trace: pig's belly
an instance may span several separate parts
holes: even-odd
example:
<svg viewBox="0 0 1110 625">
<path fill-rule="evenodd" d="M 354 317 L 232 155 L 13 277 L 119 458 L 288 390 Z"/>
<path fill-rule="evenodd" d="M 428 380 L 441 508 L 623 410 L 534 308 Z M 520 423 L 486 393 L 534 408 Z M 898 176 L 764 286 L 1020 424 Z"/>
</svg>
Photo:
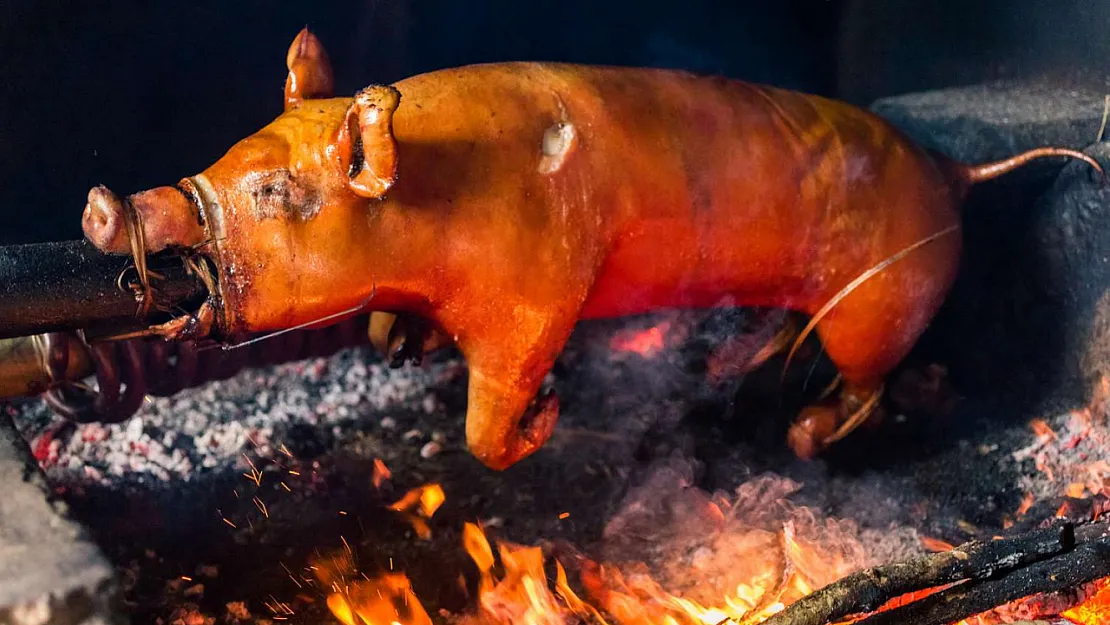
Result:
<svg viewBox="0 0 1110 625">
<path fill-rule="evenodd" d="M 647 313 L 668 308 L 769 307 L 805 310 L 813 298 L 812 287 L 803 263 L 798 262 L 798 249 L 789 249 L 788 243 L 798 241 L 797 235 L 784 237 L 775 231 L 757 235 L 748 230 L 745 234 L 726 228 L 700 230 L 686 219 L 658 220 L 631 228 L 618 238 L 604 260 L 580 316 L 584 319 L 608 318 Z"/>
</svg>

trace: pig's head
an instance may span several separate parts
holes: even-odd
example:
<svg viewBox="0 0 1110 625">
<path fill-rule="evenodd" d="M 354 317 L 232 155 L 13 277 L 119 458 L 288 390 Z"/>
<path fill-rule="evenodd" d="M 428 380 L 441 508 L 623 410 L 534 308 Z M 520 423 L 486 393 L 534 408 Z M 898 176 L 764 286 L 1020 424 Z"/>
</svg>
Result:
<svg viewBox="0 0 1110 625">
<path fill-rule="evenodd" d="M 396 180 L 397 147 L 392 132 L 393 114 L 400 102 L 400 93 L 391 86 L 371 86 L 351 98 L 332 98 L 332 70 L 326 53 L 318 39 L 306 29 L 299 33 L 288 51 L 284 112 L 267 126 L 233 146 L 222 158 L 200 173 L 173 185 L 144 191 L 121 199 L 103 187 L 92 189 L 82 218 L 85 235 L 101 251 L 126 254 L 175 250 L 208 257 L 216 269 L 216 288 L 210 300 L 216 332 L 226 335 L 291 327 L 317 320 L 333 322 L 339 316 L 365 307 L 374 291 L 372 275 L 336 263 L 365 253 L 368 204 L 380 201 Z"/>
<path fill-rule="evenodd" d="M 401 104 L 401 93 L 392 86 L 373 85 L 348 98 L 332 97 L 332 70 L 321 43 L 306 29 L 297 35 L 288 53 L 283 111 L 270 123 L 232 146 L 221 158 L 202 171 L 174 184 L 121 198 L 101 187 L 91 190 L 82 220 L 86 237 L 103 252 L 135 255 L 137 269 L 147 255 L 165 250 L 185 257 L 209 279 L 209 299 L 198 310 L 146 331 L 176 340 L 207 335 L 226 341 L 257 333 L 330 325 L 347 316 L 371 311 L 370 338 L 396 364 L 458 341 L 471 369 L 467 417 L 467 446 L 488 466 L 503 469 L 538 448 L 551 432 L 559 408 L 550 394 L 533 403 L 531 385 L 542 381 L 541 363 L 554 348 L 536 344 L 558 334 L 543 315 L 531 315 L 529 306 L 518 306 L 541 339 L 483 340 L 501 324 L 488 295 L 498 290 L 491 286 L 456 308 L 444 303 L 465 279 L 444 268 L 458 247 L 468 252 L 479 244 L 462 232 L 448 240 L 442 234 L 451 224 L 442 211 L 419 202 L 429 176 L 452 183 L 451 160 L 436 150 L 444 139 L 428 124 L 439 104 L 420 106 L 425 93 L 417 80 L 410 94 L 411 104 L 396 115 L 401 146 L 394 136 L 394 116 Z M 404 149 L 405 182 L 395 187 L 400 149 Z"/>
</svg>

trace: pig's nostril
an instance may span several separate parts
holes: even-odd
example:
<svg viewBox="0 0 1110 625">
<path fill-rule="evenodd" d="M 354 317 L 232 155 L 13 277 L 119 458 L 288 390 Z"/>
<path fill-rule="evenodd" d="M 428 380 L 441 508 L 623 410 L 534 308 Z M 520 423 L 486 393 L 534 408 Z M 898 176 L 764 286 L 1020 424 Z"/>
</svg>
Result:
<svg viewBox="0 0 1110 625">
<path fill-rule="evenodd" d="M 92 227 L 102 228 L 108 224 L 108 215 L 105 214 L 103 210 L 99 210 L 90 204 L 85 207 L 82 221 Z"/>
<path fill-rule="evenodd" d="M 120 200 L 109 190 L 102 185 L 91 190 L 88 196 L 88 200 L 82 216 L 82 223 L 84 232 L 89 241 L 102 250 L 113 251 L 114 244 L 121 231 L 122 207 Z"/>
</svg>

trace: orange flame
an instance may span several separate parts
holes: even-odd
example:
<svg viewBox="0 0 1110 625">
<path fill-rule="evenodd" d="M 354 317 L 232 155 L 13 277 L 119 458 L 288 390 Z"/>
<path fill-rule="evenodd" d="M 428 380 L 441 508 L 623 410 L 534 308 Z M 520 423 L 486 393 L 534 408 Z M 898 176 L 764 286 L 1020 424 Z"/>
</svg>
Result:
<svg viewBox="0 0 1110 625">
<path fill-rule="evenodd" d="M 432 625 L 432 621 L 414 592 L 407 575 L 397 572 L 390 572 L 375 578 L 367 578 L 351 581 L 357 570 L 352 550 L 348 547 L 336 554 L 316 561 L 311 567 L 322 586 L 331 590 L 326 599 L 326 604 L 333 615 L 344 625 Z"/>
<path fill-rule="evenodd" d="M 1061 613 L 1062 617 L 1078 625 L 1104 625 L 1110 622 L 1110 578 L 1098 583 L 1098 588 L 1093 595 L 1080 605 Z"/>
<path fill-rule="evenodd" d="M 409 491 L 399 500 L 390 506 L 390 509 L 399 512 L 410 512 L 419 505 L 421 515 L 431 518 L 445 500 L 445 494 L 440 484 L 430 484 L 415 488 Z"/>
<path fill-rule="evenodd" d="M 1052 439 L 1056 438 L 1056 433 L 1048 424 L 1044 419 L 1036 418 L 1030 421 L 1030 425 L 1037 437 L 1044 439 Z"/>
<path fill-rule="evenodd" d="M 493 551 L 483 531 L 476 524 L 468 523 L 464 527 L 464 548 L 478 567 L 481 575 L 479 586 L 479 608 L 484 619 L 494 623 L 507 623 L 527 625 L 563 625 L 563 610 L 547 586 L 542 552 L 539 547 L 520 547 L 503 544 L 498 551 L 506 574 L 499 582 L 495 581 L 492 571 L 494 564 Z"/>
<path fill-rule="evenodd" d="M 848 563 L 818 544 L 804 541 L 790 521 L 778 535 L 778 549 L 771 548 L 776 540 L 765 535 L 755 540 L 758 551 L 778 554 L 765 562 L 747 563 L 743 580 L 722 595 L 679 596 L 670 592 L 645 569 L 618 567 L 582 559 L 576 563 L 587 600 L 574 592 L 562 563 L 555 559 L 555 583 L 548 580 L 543 549 L 500 541 L 495 549 L 483 529 L 473 522 L 463 525 L 462 546 L 479 571 L 476 612 L 455 620 L 459 625 L 562 625 L 573 622 L 601 625 L 718 625 L 722 623 L 757 625 L 822 585 L 847 572 Z M 350 582 L 355 570 L 351 549 L 313 567 L 322 585 L 330 590 L 326 603 L 330 611 L 344 625 L 432 625 L 432 621 L 404 573 L 394 572 Z M 1077 625 L 1100 625 L 1110 622 L 1110 579 L 1104 580 L 1082 604 L 1059 614 Z M 446 500 L 443 490 L 437 483 L 413 489 L 389 508 L 417 519 L 418 513 L 430 518 Z M 886 602 L 878 611 L 885 611 L 920 599 L 946 587 L 913 592 Z M 921 541 L 929 550 L 938 551 L 953 548 L 949 543 L 927 537 Z M 727 516 L 716 503 L 710 503 L 709 517 Z M 970 625 L 979 621 L 974 617 L 956 625 Z"/>
<path fill-rule="evenodd" d="M 609 614 L 617 625 L 716 625 L 727 619 L 757 623 L 784 609 L 783 597 L 801 597 L 813 590 L 799 576 L 789 575 L 785 582 L 770 571 L 752 584 L 741 584 L 736 587 L 734 596 L 724 598 L 722 607 L 707 607 L 692 599 L 676 596 L 666 591 L 648 575 L 639 573 L 627 576 L 617 569 L 586 561 L 582 573 L 583 583 L 597 607 L 584 600 L 573 591 L 562 563 L 555 561 L 556 577 L 554 592 L 547 586 L 542 549 L 502 543 L 497 551 L 506 574 L 498 581 L 491 572 L 495 564 L 494 553 L 484 532 L 476 524 L 465 524 L 463 535 L 464 548 L 480 570 L 478 622 L 503 624 L 560 625 L 573 615 L 579 620 L 609 625 L 601 612 Z"/>
<path fill-rule="evenodd" d="M 333 615 L 345 625 L 432 625 L 432 621 L 413 591 L 409 579 L 402 573 L 388 573 L 376 579 L 354 583 L 340 592 L 334 592 L 327 598 L 327 604 Z"/>
<path fill-rule="evenodd" d="M 922 536 L 921 541 L 922 545 L 928 550 L 936 553 L 950 551 L 955 548 L 952 544 L 940 539 L 926 536 Z"/>
<path fill-rule="evenodd" d="M 495 563 L 492 549 L 482 529 L 471 522 L 464 525 L 463 540 L 464 547 L 480 571 L 479 594 L 480 622 L 534 625 L 562 625 L 570 613 L 585 621 L 592 620 L 603 625 L 607 625 L 597 610 L 581 599 L 571 588 L 564 569 L 560 563 L 556 562 L 556 580 L 554 593 L 548 588 L 542 551 L 539 547 L 526 547 L 504 543 L 499 546 L 499 555 L 506 574 L 501 580 L 495 580 L 492 571 Z"/>
<path fill-rule="evenodd" d="M 409 490 L 400 500 L 389 506 L 391 510 L 402 513 L 420 539 L 427 540 L 431 538 L 431 530 L 426 520 L 431 518 L 445 501 L 445 494 L 440 484 L 429 484 Z M 413 511 L 418 509 L 418 513 Z"/>
</svg>

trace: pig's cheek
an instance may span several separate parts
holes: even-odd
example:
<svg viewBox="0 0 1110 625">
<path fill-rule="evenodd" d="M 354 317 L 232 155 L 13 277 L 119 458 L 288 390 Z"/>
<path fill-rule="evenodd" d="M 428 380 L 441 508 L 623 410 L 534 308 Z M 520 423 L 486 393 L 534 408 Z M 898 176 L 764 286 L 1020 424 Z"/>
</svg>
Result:
<svg viewBox="0 0 1110 625">
<path fill-rule="evenodd" d="M 301 185 L 296 184 L 289 187 L 286 199 L 287 203 L 286 208 L 290 215 L 303 220 L 310 220 L 319 212 L 320 206 L 319 198 Z"/>
<path fill-rule="evenodd" d="M 282 196 L 266 191 L 255 191 L 250 194 L 249 199 L 250 205 L 255 218 L 259 221 L 274 219 L 281 217 L 286 211 L 286 200 Z"/>
</svg>

